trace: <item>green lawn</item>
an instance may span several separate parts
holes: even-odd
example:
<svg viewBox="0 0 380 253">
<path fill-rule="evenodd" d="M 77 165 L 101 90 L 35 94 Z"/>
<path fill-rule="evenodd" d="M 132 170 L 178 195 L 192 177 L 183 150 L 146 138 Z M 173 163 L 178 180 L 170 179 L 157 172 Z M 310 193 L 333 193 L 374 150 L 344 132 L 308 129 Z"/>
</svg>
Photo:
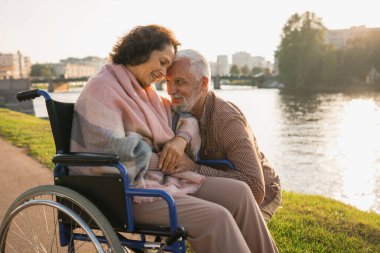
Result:
<svg viewBox="0 0 380 253">
<path fill-rule="evenodd" d="M 307 195 L 283 191 L 283 207 L 279 210 L 271 221 L 268 226 L 275 240 L 280 252 L 296 253 L 299 252 L 338 252 L 345 253 L 350 252 L 354 253 L 361 252 L 380 252 L 380 215 L 361 211 L 355 208 L 333 200 L 324 197 Z M 51 158 L 55 151 L 53 140 L 48 121 L 36 118 L 32 116 L 0 108 L 0 136 L 4 139 L 8 140 L 17 146 L 26 148 L 31 156 L 47 166 L 52 168 Z"/>
</svg>

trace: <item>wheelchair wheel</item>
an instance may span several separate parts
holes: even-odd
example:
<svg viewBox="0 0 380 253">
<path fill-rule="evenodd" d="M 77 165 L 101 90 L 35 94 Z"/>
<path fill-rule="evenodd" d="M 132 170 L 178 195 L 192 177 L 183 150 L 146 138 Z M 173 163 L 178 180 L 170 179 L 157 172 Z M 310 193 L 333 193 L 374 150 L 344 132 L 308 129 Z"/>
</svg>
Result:
<svg viewBox="0 0 380 253">
<path fill-rule="evenodd" d="M 3 222 L 0 228 L 0 252 L 108 252 L 124 252 L 119 239 L 116 233 L 108 221 L 100 211 L 88 200 L 78 193 L 70 189 L 64 187 L 53 185 L 47 185 L 33 188 L 20 195 L 12 204 L 5 215 Z"/>
</svg>

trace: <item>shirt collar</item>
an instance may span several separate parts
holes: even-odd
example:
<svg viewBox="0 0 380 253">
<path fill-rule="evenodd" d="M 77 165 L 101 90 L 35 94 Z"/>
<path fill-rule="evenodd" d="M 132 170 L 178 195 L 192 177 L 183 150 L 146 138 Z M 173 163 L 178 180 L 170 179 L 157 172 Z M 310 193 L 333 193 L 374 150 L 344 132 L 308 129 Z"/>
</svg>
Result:
<svg viewBox="0 0 380 253">
<path fill-rule="evenodd" d="M 200 121 L 201 128 L 203 129 L 207 127 L 210 120 L 213 109 L 213 102 L 215 97 L 215 93 L 213 91 L 209 91 L 206 97 L 203 112 Z"/>
</svg>

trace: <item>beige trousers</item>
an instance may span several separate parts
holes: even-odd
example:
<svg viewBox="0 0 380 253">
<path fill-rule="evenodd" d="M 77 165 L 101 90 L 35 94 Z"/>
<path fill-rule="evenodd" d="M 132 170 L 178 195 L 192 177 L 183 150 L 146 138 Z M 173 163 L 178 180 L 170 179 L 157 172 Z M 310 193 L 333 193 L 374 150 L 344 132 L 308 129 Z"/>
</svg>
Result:
<svg viewBox="0 0 380 253">
<path fill-rule="evenodd" d="M 261 213 L 266 223 L 268 224 L 268 223 L 271 219 L 276 211 L 281 205 L 282 198 L 282 194 L 280 193 L 276 195 L 276 196 L 269 204 L 264 207 L 259 206 Z"/>
<path fill-rule="evenodd" d="M 206 181 L 195 194 L 175 198 L 179 223 L 188 231 L 188 240 L 196 253 L 218 253 L 222 252 L 233 253 L 266 252 L 264 253 L 278 252 L 276 247 L 249 187 L 243 182 L 227 178 L 215 177 L 207 177 Z M 137 204 L 134 205 L 135 219 L 136 223 L 159 224 L 168 224 L 168 215 L 166 202 L 162 200 L 157 200 L 153 202 Z"/>
</svg>

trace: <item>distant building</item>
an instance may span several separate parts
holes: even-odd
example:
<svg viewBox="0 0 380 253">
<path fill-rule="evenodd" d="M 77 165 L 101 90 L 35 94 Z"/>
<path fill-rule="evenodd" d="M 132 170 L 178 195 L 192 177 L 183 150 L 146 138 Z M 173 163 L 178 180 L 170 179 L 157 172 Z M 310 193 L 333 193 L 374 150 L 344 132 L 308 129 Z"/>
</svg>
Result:
<svg viewBox="0 0 380 253">
<path fill-rule="evenodd" d="M 262 68 L 260 69 L 268 68 L 271 72 L 273 69 L 273 64 L 269 61 L 267 61 L 264 57 L 260 56 L 251 56 L 249 53 L 245 52 L 239 52 L 232 55 L 232 64 L 236 65 L 240 68 L 246 66 L 251 70 L 254 68 Z"/>
<path fill-rule="evenodd" d="M 16 51 L 18 52 L 15 54 L 9 54 L 11 53 L 6 54 L 0 53 L 0 79 L 22 79 L 29 78 L 31 70 L 31 65 L 30 58 L 28 57 L 23 56 L 20 51 Z"/>
<path fill-rule="evenodd" d="M 369 83 L 378 82 L 376 81 L 380 80 L 380 72 L 378 71 L 373 67 L 369 72 L 366 78 L 366 82 Z"/>
<path fill-rule="evenodd" d="M 215 62 L 209 62 L 210 67 L 211 75 L 216 75 L 217 73 L 217 63 Z"/>
<path fill-rule="evenodd" d="M 227 75 L 228 75 L 230 71 L 229 67 L 228 56 L 226 55 L 219 55 L 217 56 L 216 71 L 213 73 L 220 75 L 220 76 Z"/>
<path fill-rule="evenodd" d="M 246 66 L 250 69 L 252 69 L 253 61 L 252 63 L 252 58 L 250 54 L 246 52 L 238 52 L 232 55 L 232 64 L 235 65 L 236 65 L 241 68 L 245 66 Z"/>
<path fill-rule="evenodd" d="M 340 49 L 347 45 L 348 42 L 353 39 L 357 37 L 363 37 L 368 35 L 368 33 L 373 32 L 380 32 L 380 28 L 367 28 L 364 26 L 354 26 L 348 29 L 345 29 L 327 30 L 324 37 L 325 43 L 330 44 L 332 44 L 335 48 Z"/>
<path fill-rule="evenodd" d="M 250 69 L 257 67 L 258 68 L 267 68 L 268 66 L 267 62 L 264 57 L 258 56 L 256 56 L 251 58 L 251 67 Z"/>
<path fill-rule="evenodd" d="M 75 58 L 69 58 L 64 60 L 60 60 L 60 63 L 54 65 L 53 67 L 56 74 L 61 77 L 68 78 L 87 77 L 95 75 L 99 71 L 101 67 L 107 63 L 107 59 L 105 58 L 94 57 L 90 57 L 82 58 L 83 59 Z"/>
</svg>

